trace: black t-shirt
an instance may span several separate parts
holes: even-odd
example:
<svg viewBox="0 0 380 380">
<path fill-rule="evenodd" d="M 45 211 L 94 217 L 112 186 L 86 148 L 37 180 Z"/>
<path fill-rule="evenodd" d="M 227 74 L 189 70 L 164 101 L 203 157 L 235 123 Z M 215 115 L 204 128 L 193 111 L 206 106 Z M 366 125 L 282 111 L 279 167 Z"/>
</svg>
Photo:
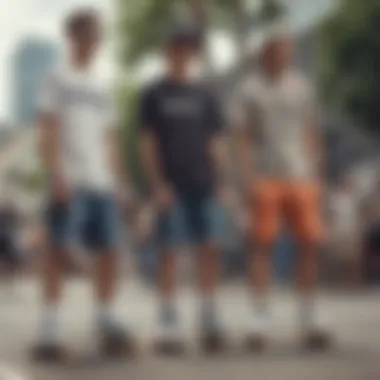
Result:
<svg viewBox="0 0 380 380">
<path fill-rule="evenodd" d="M 211 193 L 214 187 L 215 175 L 210 154 L 209 144 L 212 136 L 220 132 L 222 128 L 222 120 L 220 108 L 216 99 L 206 87 L 198 83 L 178 83 L 165 79 L 148 87 L 143 93 L 140 106 L 140 125 L 142 129 L 154 132 L 159 145 L 165 178 L 180 192 L 201 193 Z"/>
</svg>

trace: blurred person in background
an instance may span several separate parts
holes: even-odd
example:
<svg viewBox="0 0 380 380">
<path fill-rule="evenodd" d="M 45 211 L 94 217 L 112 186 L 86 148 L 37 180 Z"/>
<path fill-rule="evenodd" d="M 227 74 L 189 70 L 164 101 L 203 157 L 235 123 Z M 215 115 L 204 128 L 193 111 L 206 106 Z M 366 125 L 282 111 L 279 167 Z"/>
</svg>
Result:
<svg viewBox="0 0 380 380">
<path fill-rule="evenodd" d="M 182 220 L 192 245 L 195 249 L 198 262 L 198 284 L 200 295 L 200 307 L 199 320 L 201 348 L 207 351 L 223 348 L 223 339 L 216 302 L 216 292 L 219 283 L 220 269 L 220 257 L 213 219 L 216 188 L 223 169 L 222 158 L 224 149 L 221 136 L 222 120 L 218 103 L 208 87 L 192 74 L 193 65 L 200 56 L 202 43 L 200 33 L 192 27 L 182 26 L 172 32 L 167 41 L 164 52 L 167 72 L 163 77 L 145 89 L 142 96 L 140 108 L 140 125 L 142 132 L 142 155 L 147 178 L 158 215 L 157 221 L 159 252 L 159 266 L 157 282 L 159 297 L 159 316 L 156 348 L 159 352 L 170 353 L 180 353 L 184 349 L 178 317 L 175 297 L 176 289 L 176 257 L 179 249 L 183 244 L 179 236 L 178 225 Z"/>
<path fill-rule="evenodd" d="M 271 32 L 262 49 L 258 69 L 237 88 L 232 107 L 232 115 L 235 134 L 238 145 L 239 163 L 246 206 L 254 220 L 251 226 L 251 235 L 255 246 L 252 252 L 249 277 L 251 282 L 253 298 L 252 314 L 248 331 L 248 347 L 253 350 L 261 349 L 265 346 L 268 336 L 271 332 L 271 316 L 269 303 L 273 250 L 281 224 L 285 221 L 285 227 L 292 231 L 298 246 L 298 260 L 296 280 L 300 303 L 299 314 L 303 343 L 310 348 L 324 347 L 328 345 L 329 338 L 324 321 L 316 304 L 315 293 L 318 276 L 318 260 L 319 248 L 322 241 L 322 225 L 319 202 L 320 192 L 320 160 L 322 155 L 317 123 L 316 104 L 313 88 L 303 76 L 292 67 L 293 49 L 293 40 L 287 30 L 277 30 Z"/>
<path fill-rule="evenodd" d="M 7 197 L 0 205 L 0 276 L 3 284 L 5 283 L 9 290 L 13 290 L 13 285 L 16 274 L 22 263 L 22 248 L 20 243 L 21 231 L 21 216 L 15 204 Z"/>
<path fill-rule="evenodd" d="M 352 287 L 356 287 L 362 283 L 362 231 L 363 226 L 361 214 L 361 202 L 351 177 L 346 175 L 332 191 L 329 201 L 329 212 L 330 216 L 329 225 L 329 258 L 330 264 L 331 280 L 336 284 Z"/>
<path fill-rule="evenodd" d="M 98 70 L 96 64 L 96 56 L 102 41 L 103 27 L 101 17 L 95 9 L 77 9 L 67 19 L 65 25 L 65 35 L 68 48 L 68 56 L 54 72 L 48 77 L 41 95 L 39 110 L 40 114 L 39 125 L 40 131 L 41 155 L 49 180 L 49 193 L 47 216 L 48 253 L 43 278 L 43 313 L 34 354 L 37 359 L 57 361 L 67 359 L 68 353 L 63 344 L 59 319 L 59 307 L 61 299 L 63 274 L 71 243 L 76 234 L 87 250 L 95 253 L 94 287 L 96 300 L 95 311 L 95 322 L 101 354 L 117 355 L 133 347 L 130 332 L 122 328 L 116 320 L 112 305 L 116 290 L 117 274 L 117 256 L 120 202 L 124 200 L 119 190 L 127 188 L 119 154 L 119 140 L 117 136 L 117 124 L 110 85 Z"/>
</svg>

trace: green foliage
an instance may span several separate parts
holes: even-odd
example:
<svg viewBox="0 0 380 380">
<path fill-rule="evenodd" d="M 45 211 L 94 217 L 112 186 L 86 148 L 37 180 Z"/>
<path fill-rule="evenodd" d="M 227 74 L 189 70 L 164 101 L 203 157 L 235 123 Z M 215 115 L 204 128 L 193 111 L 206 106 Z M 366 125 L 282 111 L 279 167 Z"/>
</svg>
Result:
<svg viewBox="0 0 380 380">
<path fill-rule="evenodd" d="M 333 106 L 338 108 L 347 113 L 360 125 L 372 131 L 380 132 L 378 116 L 378 109 L 380 101 L 380 2 L 373 0 L 360 1 L 352 0 L 341 0 L 341 5 L 338 12 L 322 27 L 320 35 L 320 75 L 323 92 L 328 103 Z"/>
<path fill-rule="evenodd" d="M 156 49 L 160 44 L 163 36 L 171 24 L 181 12 L 181 0 L 130 0 L 126 1 L 120 0 L 119 15 L 119 32 L 121 36 L 121 44 L 120 48 L 122 64 L 134 63 L 146 53 Z"/>
<path fill-rule="evenodd" d="M 119 48 L 121 64 L 126 65 L 132 64 L 137 62 L 147 54 L 153 52 L 159 48 L 163 37 L 172 24 L 180 20 L 187 20 L 191 19 L 191 0 L 119 0 L 118 15 L 118 30 L 120 37 L 120 43 Z M 221 29 L 233 32 L 236 27 L 236 11 L 239 4 L 239 0 L 204 0 L 204 4 L 207 17 L 207 29 Z M 279 0 L 263 0 L 263 6 L 259 15 L 252 15 L 251 19 L 252 23 L 263 22 L 272 22 L 284 13 L 285 8 Z M 245 0 L 240 0 L 240 4 L 244 4 Z"/>
<path fill-rule="evenodd" d="M 285 6 L 280 2 L 276 0 L 264 0 L 262 9 L 259 16 L 261 22 L 265 23 L 270 22 L 272 22 L 280 18 L 284 14 L 285 10 Z"/>
</svg>

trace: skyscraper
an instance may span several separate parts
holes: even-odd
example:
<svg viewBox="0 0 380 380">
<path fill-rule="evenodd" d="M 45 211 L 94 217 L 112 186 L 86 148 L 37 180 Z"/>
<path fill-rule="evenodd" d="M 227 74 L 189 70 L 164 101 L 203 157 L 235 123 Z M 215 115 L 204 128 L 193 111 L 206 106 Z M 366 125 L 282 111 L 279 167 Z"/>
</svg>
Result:
<svg viewBox="0 0 380 380">
<path fill-rule="evenodd" d="M 15 50 L 11 64 L 11 70 L 12 74 L 11 83 L 13 96 L 11 105 L 12 109 L 12 117 L 14 122 L 21 126 L 30 125 L 35 120 L 36 102 L 37 96 L 40 90 L 45 74 L 53 65 L 58 55 L 57 50 L 54 44 L 48 40 L 30 37 L 21 41 Z"/>
</svg>

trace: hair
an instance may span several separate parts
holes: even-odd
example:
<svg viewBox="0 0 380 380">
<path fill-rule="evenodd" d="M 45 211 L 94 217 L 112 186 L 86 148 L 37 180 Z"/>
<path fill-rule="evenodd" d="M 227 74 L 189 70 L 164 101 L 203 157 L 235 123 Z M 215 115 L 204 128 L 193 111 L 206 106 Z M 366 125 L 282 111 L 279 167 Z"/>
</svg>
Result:
<svg viewBox="0 0 380 380">
<path fill-rule="evenodd" d="M 100 18 L 99 13 L 96 9 L 88 7 L 90 8 L 85 8 L 77 9 L 71 12 L 66 18 L 64 25 L 64 30 L 66 35 L 70 36 L 74 36 L 78 34 L 82 30 L 89 26 L 96 25 L 99 21 Z"/>
</svg>

